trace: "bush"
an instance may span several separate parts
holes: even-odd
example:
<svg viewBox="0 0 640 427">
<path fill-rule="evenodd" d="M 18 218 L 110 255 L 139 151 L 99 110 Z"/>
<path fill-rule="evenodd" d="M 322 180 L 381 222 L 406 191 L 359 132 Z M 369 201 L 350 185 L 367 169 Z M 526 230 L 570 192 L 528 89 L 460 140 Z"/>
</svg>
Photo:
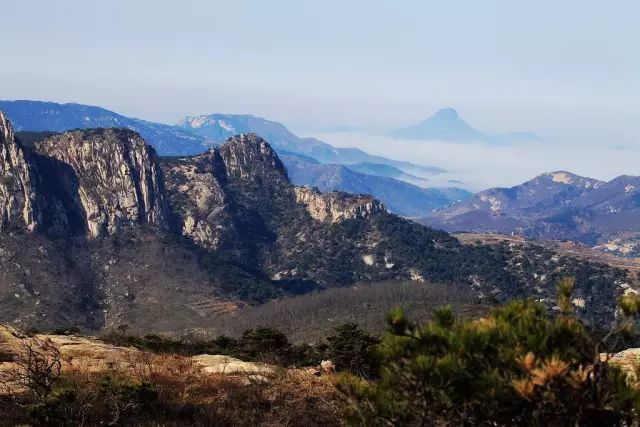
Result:
<svg viewBox="0 0 640 427">
<path fill-rule="evenodd" d="M 285 334 L 278 330 L 270 328 L 259 328 L 255 329 L 250 329 L 244 332 L 238 342 L 238 347 L 235 354 L 242 359 L 247 360 L 256 360 L 264 362 L 284 365 L 289 361 L 290 357 L 291 346 Z"/>
<path fill-rule="evenodd" d="M 348 323 L 335 328 L 335 334 L 327 338 L 328 346 L 326 352 L 327 358 L 332 361 L 338 371 L 345 371 L 366 378 L 371 378 L 377 376 L 378 372 L 378 362 L 375 354 L 375 350 L 380 341 L 377 337 L 372 336 L 363 331 L 356 323 Z"/>
<path fill-rule="evenodd" d="M 13 361 L 16 366 L 14 370 L 7 373 L 7 378 L 2 379 L 8 383 L 14 383 L 23 387 L 37 398 L 46 398 L 51 392 L 61 373 L 62 363 L 62 359 L 60 351 L 50 339 L 31 338 L 22 342 L 18 354 L 13 357 Z"/>
<path fill-rule="evenodd" d="M 171 426 L 192 425 L 208 426 L 305 425 L 340 426 L 343 412 L 342 401 L 330 378 L 312 376 L 300 371 L 277 370 L 267 375 L 267 381 L 252 381 L 222 374 L 205 374 L 186 357 L 162 355 L 147 360 L 151 369 L 136 374 L 120 371 L 93 373 L 79 369 L 65 371 L 50 394 L 46 398 L 18 395 L 7 397 L 0 395 L 1 425 L 164 425 Z"/>
<path fill-rule="evenodd" d="M 640 392 L 619 369 L 602 360 L 600 354 L 603 341 L 596 341 L 580 321 L 570 313 L 571 305 L 569 298 L 571 283 L 566 281 L 560 288 L 559 304 L 560 314 L 552 320 L 541 305 L 530 300 L 514 301 L 493 310 L 487 318 L 470 321 L 457 320 L 450 309 L 439 310 L 432 322 L 420 327 L 409 322 L 401 310 L 395 310 L 388 317 L 389 330 L 381 345 L 381 379 L 376 382 L 368 382 L 353 376 L 344 377 L 340 386 L 350 399 L 349 420 L 355 424 L 432 425 L 636 425 L 640 408 Z M 621 300 L 622 311 L 628 315 L 637 314 L 639 306 L 637 297 L 629 297 L 629 301 Z M 625 323 L 614 331 L 619 334 L 629 323 Z"/>
<path fill-rule="evenodd" d="M 139 422 L 143 420 L 142 414 L 151 414 L 157 403 L 158 393 L 152 385 L 145 382 L 137 383 L 124 379 L 118 379 L 108 375 L 93 382 L 83 381 L 80 388 L 76 383 L 58 389 L 44 400 L 33 403 L 25 407 L 30 421 L 38 425 L 66 425 L 71 422 L 98 425 L 102 424 L 113 425 L 126 421 L 131 422 L 139 417 Z"/>
</svg>

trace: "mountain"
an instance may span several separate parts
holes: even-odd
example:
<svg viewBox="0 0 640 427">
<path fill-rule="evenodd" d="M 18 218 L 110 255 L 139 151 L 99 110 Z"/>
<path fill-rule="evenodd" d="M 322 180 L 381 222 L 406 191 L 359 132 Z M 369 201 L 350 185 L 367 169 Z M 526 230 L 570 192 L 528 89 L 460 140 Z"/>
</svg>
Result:
<svg viewBox="0 0 640 427">
<path fill-rule="evenodd" d="M 0 101 L 0 110 L 4 112 L 14 125 L 16 131 L 39 131 L 62 132 L 74 129 L 103 128 L 117 127 L 130 129 L 139 133 L 142 137 L 151 142 L 160 155 L 188 155 L 200 153 L 206 149 L 203 138 L 176 127 L 127 117 L 99 107 L 71 103 L 67 104 L 60 104 L 51 102 L 29 101 L 17 100 L 19 101 Z"/>
<path fill-rule="evenodd" d="M 451 108 L 446 108 L 438 111 L 431 117 L 417 124 L 395 130 L 391 132 L 392 136 L 399 138 L 429 140 L 437 140 L 457 142 L 476 141 L 484 141 L 487 137 L 469 125 L 460 117 L 455 109 Z"/>
<path fill-rule="evenodd" d="M 368 168 L 388 168 L 388 174 L 403 173 L 397 169 L 385 165 L 365 164 L 347 165 L 327 164 L 311 161 L 303 156 L 285 152 L 280 156 L 287 169 L 288 175 L 294 185 L 315 187 L 324 192 L 335 191 L 341 191 L 353 194 L 370 194 L 382 201 L 389 210 L 399 215 L 413 217 L 426 215 L 435 209 L 468 198 L 471 194 L 463 190 L 455 188 L 423 188 L 392 178 L 367 174 Z M 353 166 L 366 172 L 361 173 L 353 170 Z"/>
<path fill-rule="evenodd" d="M 184 119 L 179 126 L 171 126 L 127 117 L 102 108 L 78 104 L 62 104 L 34 101 L 0 101 L 0 109 L 4 109 L 23 139 L 29 139 L 27 132 L 62 132 L 74 129 L 101 128 L 127 128 L 135 131 L 155 147 L 159 155 L 164 156 L 201 154 L 209 146 L 217 144 L 238 133 L 255 133 L 263 135 L 270 141 L 279 153 L 292 152 L 326 163 L 348 164 L 351 169 L 373 175 L 393 178 L 424 187 L 427 181 L 418 175 L 430 175 L 442 172 L 441 169 L 373 156 L 356 149 L 335 148 L 312 138 L 299 138 L 279 123 L 247 115 L 221 115 L 201 116 Z M 421 208 L 415 209 L 412 202 L 406 197 L 397 197 L 393 211 L 423 215 L 429 212 Z M 442 199 L 435 190 L 423 193 L 427 197 L 436 196 L 434 200 L 419 201 L 420 205 L 438 207 L 442 206 Z M 385 193 L 375 191 L 381 185 L 372 183 L 370 187 L 374 196 L 389 200 Z M 317 182 L 297 180 L 298 185 L 318 185 Z M 335 189 L 350 191 L 350 187 L 346 185 Z M 400 204 L 401 200 L 407 200 L 407 207 Z M 403 188 L 398 182 L 395 186 Z"/>
<path fill-rule="evenodd" d="M 347 165 L 347 169 L 369 175 L 373 175 L 383 177 L 392 178 L 410 183 L 422 187 L 427 187 L 429 184 L 429 180 L 403 171 L 395 167 L 389 165 L 373 163 L 361 162 Z"/>
<path fill-rule="evenodd" d="M 290 184 L 284 164 L 267 142 L 254 134 L 238 135 L 200 155 L 162 158 L 137 133 L 126 129 L 92 129 L 67 132 L 21 143 L 4 115 L 0 116 L 0 322 L 43 328 L 74 325 L 86 330 L 112 330 L 122 324 L 147 333 L 211 331 L 211 319 L 245 306 L 302 293 L 358 283 L 407 280 L 459 285 L 469 290 L 483 302 L 500 301 L 523 296 L 534 296 L 553 308 L 557 279 L 569 275 L 577 277 L 575 296 L 584 300 L 576 310 L 589 322 L 600 322 L 613 320 L 616 297 L 635 283 L 620 269 L 567 257 L 555 257 L 553 252 L 537 246 L 464 244 L 447 234 L 388 213 L 380 202 L 369 196 L 336 192 L 324 193 Z"/>
<path fill-rule="evenodd" d="M 553 172 L 541 175 L 520 185 L 509 188 L 496 188 L 483 191 L 468 200 L 435 212 L 419 222 L 452 231 L 470 231 L 514 234 L 541 239 L 565 239 L 578 241 L 602 250 L 626 256 L 640 256 L 640 224 L 637 220 L 640 216 L 640 177 L 621 176 L 607 182 L 582 177 L 566 172 Z"/>
<path fill-rule="evenodd" d="M 370 155 L 357 149 L 339 149 L 311 138 L 299 138 L 279 123 L 247 115 L 221 115 L 201 116 L 184 119 L 179 126 L 172 126 L 126 117 L 102 108 L 78 104 L 62 104 L 34 101 L 0 101 L 0 109 L 5 108 L 7 116 L 11 119 L 23 139 L 28 140 L 29 136 L 25 131 L 38 133 L 44 131 L 55 133 L 74 129 L 101 128 L 127 128 L 137 132 L 154 146 L 161 156 L 188 155 L 200 154 L 209 146 L 217 144 L 239 133 L 257 133 L 265 136 L 280 153 L 293 153 L 323 162 L 338 163 L 349 163 L 350 168 L 367 174 L 393 178 L 421 186 L 427 185 L 425 179 L 402 170 L 401 168 L 420 174 L 427 175 L 443 172 L 439 169 L 417 165 Z M 383 199 L 396 212 L 412 215 L 427 215 L 434 207 L 440 207 L 452 201 L 435 190 L 420 192 L 399 182 L 381 183 L 373 177 L 371 185 L 340 185 L 329 187 L 315 180 L 303 181 L 307 174 L 297 174 L 296 184 L 336 189 L 349 192 L 355 189 L 368 189 L 367 193 Z M 392 196 L 388 190 L 397 187 L 398 196 Z M 358 180 L 363 181 L 367 177 L 359 176 Z M 424 196 L 428 200 L 416 200 Z"/>
<path fill-rule="evenodd" d="M 432 116 L 417 124 L 397 129 L 390 132 L 390 136 L 397 138 L 419 140 L 427 140 L 453 142 L 463 143 L 464 142 L 478 142 L 496 144 L 503 144 L 533 142 L 539 142 L 544 140 L 536 134 L 529 132 L 516 132 L 497 134 L 486 134 L 479 131 L 464 121 L 454 108 L 445 108 L 438 111 Z"/>
<path fill-rule="evenodd" d="M 337 148 L 313 138 L 301 138 L 292 133 L 286 127 L 280 123 L 249 115 L 211 114 L 212 115 L 191 116 L 185 118 L 177 125 L 181 128 L 205 138 L 208 143 L 214 145 L 223 142 L 226 138 L 243 133 L 256 133 L 265 138 L 278 152 L 283 151 L 298 153 L 315 159 L 322 163 L 344 164 L 348 165 L 365 162 L 391 166 L 409 173 L 421 175 L 431 175 L 443 172 L 443 170 L 435 167 L 413 164 L 409 162 L 399 161 L 369 154 L 356 148 Z"/>
</svg>

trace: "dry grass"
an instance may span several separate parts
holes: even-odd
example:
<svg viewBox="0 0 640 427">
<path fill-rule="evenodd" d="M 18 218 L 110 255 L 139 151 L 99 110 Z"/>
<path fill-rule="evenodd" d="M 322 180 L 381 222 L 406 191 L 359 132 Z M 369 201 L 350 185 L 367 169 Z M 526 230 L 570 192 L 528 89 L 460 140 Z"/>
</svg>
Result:
<svg viewBox="0 0 640 427">
<path fill-rule="evenodd" d="M 301 370 L 272 367 L 259 373 L 205 373 L 201 364 L 189 357 L 170 355 L 160 355 L 143 352 L 131 352 L 124 357 L 124 363 L 113 364 L 99 371 L 86 362 L 67 364 L 51 393 L 46 398 L 28 393 L 14 393 L 0 397 L 0 411 L 6 415 L 2 422 L 11 425 L 19 423 L 48 424 L 58 421 L 77 425 L 115 424 L 138 425 L 293 426 L 336 425 L 342 424 L 343 404 L 331 374 L 318 377 Z"/>
</svg>

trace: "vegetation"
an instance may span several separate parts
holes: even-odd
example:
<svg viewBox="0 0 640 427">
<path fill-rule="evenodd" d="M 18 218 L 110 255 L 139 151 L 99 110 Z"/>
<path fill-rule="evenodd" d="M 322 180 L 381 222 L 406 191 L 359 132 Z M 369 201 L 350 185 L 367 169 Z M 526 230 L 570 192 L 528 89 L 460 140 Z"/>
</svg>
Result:
<svg viewBox="0 0 640 427">
<path fill-rule="evenodd" d="M 165 338 L 155 335 L 148 335 L 141 337 L 126 335 L 121 331 L 103 335 L 102 339 L 106 342 L 120 346 L 130 346 L 160 354 L 170 354 L 188 356 L 203 354 L 215 354 L 232 356 L 245 361 L 261 362 L 283 366 L 292 366 L 301 367 L 318 365 L 323 359 L 329 359 L 336 363 L 338 369 L 370 377 L 376 372 L 373 348 L 380 342 L 376 337 L 365 332 L 357 324 L 345 324 L 335 328 L 334 333 L 324 342 L 314 345 L 305 343 L 293 345 L 289 342 L 286 334 L 276 329 L 265 327 L 245 330 L 238 339 L 222 335 L 210 341 Z"/>
<path fill-rule="evenodd" d="M 211 320 L 211 327 L 217 331 L 232 336 L 239 336 L 247 329 L 261 327 L 273 328 L 283 331 L 293 343 L 320 343 L 327 336 L 332 334 L 337 325 L 355 322 L 370 334 L 379 335 L 386 330 L 385 315 L 395 307 L 401 306 L 409 316 L 419 322 L 425 322 L 430 319 L 435 309 L 444 305 L 452 305 L 457 315 L 464 317 L 478 317 L 487 313 L 490 306 L 480 301 L 468 287 L 437 283 L 423 283 L 407 280 L 392 280 L 379 283 L 362 283 L 351 286 L 331 289 L 275 300 L 256 306 L 248 306 L 234 313 L 218 316 Z"/>
<path fill-rule="evenodd" d="M 450 309 L 438 310 L 433 321 L 421 327 L 409 322 L 401 310 L 394 311 L 387 317 L 390 329 L 380 347 L 381 379 L 370 383 L 355 376 L 346 376 L 341 383 L 342 390 L 350 397 L 349 419 L 352 424 L 377 425 L 518 425 L 635 425 L 640 415 L 640 390 L 617 368 L 608 363 L 608 357 L 600 357 L 606 340 L 596 340 L 572 312 L 570 297 L 573 281 L 563 281 L 559 290 L 559 315 L 550 319 L 543 306 L 530 300 L 514 301 L 494 309 L 488 317 L 478 320 L 457 320 Z M 626 319 L 609 332 L 611 336 L 626 332 L 640 309 L 640 297 L 627 295 L 619 302 Z"/>
<path fill-rule="evenodd" d="M 0 369 L 0 410 L 9 424 L 28 423 L 35 425 L 115 425 L 339 425 L 345 422 L 355 425 L 492 426 L 530 425 L 535 426 L 634 426 L 640 419 L 640 372 L 628 376 L 611 361 L 610 350 L 628 341 L 640 311 L 640 296 L 631 293 L 619 299 L 619 320 L 606 333 L 593 331 L 575 314 L 573 302 L 574 280 L 562 280 L 558 288 L 557 309 L 551 316 L 544 306 L 532 300 L 516 300 L 492 309 L 486 317 L 471 319 L 457 316 L 448 306 L 434 311 L 432 320 L 419 327 L 397 308 L 387 315 L 388 330 L 380 340 L 353 323 L 338 325 L 322 342 L 315 344 L 291 344 L 286 334 L 273 328 L 261 327 L 246 330 L 236 338 L 222 336 L 210 341 L 168 339 L 153 335 L 137 337 L 127 335 L 125 326 L 103 338 L 108 342 L 147 350 L 129 360 L 127 369 L 111 364 L 105 370 L 95 371 L 82 364 L 60 369 L 65 359 L 51 341 L 35 335 L 16 351 L 8 352 L 13 370 Z M 246 360 L 265 362 L 276 368 L 270 373 L 245 377 L 204 372 L 189 356 L 202 353 L 231 355 Z M 339 376 L 298 368 L 317 365 L 327 359 L 340 372 Z M 12 387 L 23 392 L 5 392 Z"/>
<path fill-rule="evenodd" d="M 0 393 L 0 412 L 3 416 L 0 424 L 7 425 L 29 424 L 38 426 L 61 425 L 204 425 L 229 426 L 279 425 L 340 425 L 342 417 L 342 405 L 340 397 L 330 380 L 307 375 L 301 372 L 280 370 L 269 376 L 268 381 L 249 381 L 222 374 L 203 375 L 199 368 L 187 359 L 171 356 L 162 356 L 150 361 L 140 362 L 133 373 L 115 370 L 95 373 L 79 368 L 63 372 L 51 393 L 45 396 L 33 395 L 29 389 L 24 393 L 9 395 Z"/>
<path fill-rule="evenodd" d="M 349 323 L 336 328 L 335 334 L 327 338 L 328 345 L 326 354 L 329 360 L 334 363 L 337 370 L 347 372 L 365 378 L 373 378 L 378 376 L 378 361 L 375 355 L 374 350 L 381 341 L 377 338 L 369 335 L 362 331 L 356 323 Z"/>
</svg>

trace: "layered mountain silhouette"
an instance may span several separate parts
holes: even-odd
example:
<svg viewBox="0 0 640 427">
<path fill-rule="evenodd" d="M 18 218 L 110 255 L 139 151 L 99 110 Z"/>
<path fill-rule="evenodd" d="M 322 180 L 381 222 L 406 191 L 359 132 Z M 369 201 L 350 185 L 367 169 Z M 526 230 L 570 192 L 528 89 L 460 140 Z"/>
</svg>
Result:
<svg viewBox="0 0 640 427">
<path fill-rule="evenodd" d="M 78 104 L 62 104 L 34 101 L 0 101 L 0 109 L 4 109 L 18 131 L 47 132 L 62 132 L 73 129 L 121 127 L 136 131 L 155 147 L 160 155 L 192 155 L 201 153 L 211 146 L 218 145 L 231 136 L 242 133 L 256 133 L 264 136 L 279 153 L 298 155 L 296 163 L 288 162 L 287 167 L 301 169 L 302 162 L 308 163 L 307 168 L 315 173 L 292 173 L 296 185 L 307 185 L 329 190 L 371 194 L 383 201 L 393 211 L 402 215 L 413 216 L 427 215 L 434 209 L 469 196 L 465 191 L 457 189 L 431 189 L 423 191 L 413 186 L 428 187 L 430 182 L 424 177 L 442 172 L 441 169 L 413 164 L 370 155 L 360 150 L 334 147 L 312 138 L 301 138 L 292 133 L 282 124 L 249 115 L 229 115 L 219 114 L 184 118 L 178 127 L 127 117 L 102 108 Z M 338 170 L 344 171 L 342 179 L 326 182 L 329 176 Z"/>
<path fill-rule="evenodd" d="M 389 210 L 399 215 L 410 217 L 418 217 L 430 214 L 435 209 L 469 198 L 472 194 L 467 191 L 457 188 L 423 188 L 379 174 L 384 173 L 390 175 L 405 174 L 391 166 L 362 163 L 352 165 L 322 164 L 307 157 L 298 154 L 281 152 L 280 156 L 287 169 L 289 177 L 294 184 L 314 187 L 324 192 L 338 190 L 353 194 L 371 194 L 382 201 Z M 369 174 L 370 168 L 376 168 L 377 174 Z M 418 181 L 422 180 L 417 177 L 410 177 Z M 384 166 L 385 170 L 379 171 L 380 167 Z M 356 172 L 357 169 L 364 173 Z"/>
<path fill-rule="evenodd" d="M 557 279 L 568 274 L 578 278 L 574 295 L 586 301 L 577 310 L 586 320 L 596 322 L 613 319 L 616 299 L 625 289 L 611 283 L 623 283 L 627 273 L 614 268 L 566 257 L 554 260 L 552 252 L 537 246 L 465 245 L 443 231 L 434 230 L 389 213 L 380 202 L 371 196 L 319 191 L 292 185 L 282 160 L 265 140 L 254 134 L 241 134 L 199 155 L 160 158 L 140 135 L 128 129 L 88 129 L 41 136 L 16 134 L 3 113 L 0 117 L 0 322 L 29 327 L 78 326 L 86 330 L 112 329 L 123 323 L 148 332 L 186 332 L 208 328 L 211 317 L 275 298 L 349 284 L 408 280 L 463 285 L 483 301 L 499 301 L 531 294 L 553 306 Z M 513 260 L 531 259 L 525 267 Z"/>
<path fill-rule="evenodd" d="M 565 239 L 579 241 L 606 251 L 625 256 L 639 256 L 640 249 L 640 177 L 621 176 L 607 182 L 579 176 L 567 172 L 559 171 L 540 175 L 520 185 L 509 188 L 494 188 L 478 193 L 468 200 L 437 211 L 419 222 L 450 231 L 469 231 L 514 234 L 543 239 Z"/>
<path fill-rule="evenodd" d="M 463 120 L 455 109 L 451 108 L 445 108 L 438 111 L 432 116 L 419 123 L 391 131 L 390 135 L 396 138 L 419 140 L 424 140 L 441 141 L 462 143 L 467 142 L 477 142 L 497 144 L 505 144 L 514 143 L 533 142 L 543 140 L 537 135 L 530 132 L 518 132 L 498 134 L 486 134 L 476 129 Z"/>
<path fill-rule="evenodd" d="M 208 143 L 214 145 L 222 142 L 227 138 L 240 133 L 254 132 L 262 136 L 272 144 L 275 149 L 301 154 L 314 159 L 322 163 L 350 165 L 363 162 L 390 166 L 419 175 L 431 175 L 444 171 L 438 168 L 414 164 L 409 162 L 393 160 L 380 156 L 371 155 L 361 150 L 354 148 L 337 148 L 313 138 L 301 138 L 292 133 L 282 124 L 262 118 L 248 115 L 212 114 L 207 115 L 187 117 L 180 121 L 179 126 L 184 129 L 205 138 Z"/>
<path fill-rule="evenodd" d="M 188 155 L 200 153 L 206 149 L 203 138 L 186 131 L 177 127 L 124 116 L 100 107 L 72 103 L 64 104 L 49 102 L 18 100 L 20 101 L 0 101 L 0 108 L 12 122 L 16 131 L 35 131 L 62 132 L 74 129 L 103 128 L 117 127 L 130 129 L 138 133 L 151 143 L 161 155 Z"/>
</svg>

